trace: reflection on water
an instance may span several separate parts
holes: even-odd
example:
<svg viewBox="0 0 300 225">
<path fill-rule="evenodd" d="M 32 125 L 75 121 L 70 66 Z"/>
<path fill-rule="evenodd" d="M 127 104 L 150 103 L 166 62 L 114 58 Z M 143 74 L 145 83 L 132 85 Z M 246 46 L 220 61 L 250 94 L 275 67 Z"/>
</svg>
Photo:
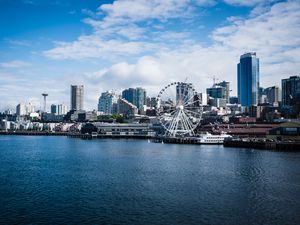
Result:
<svg viewBox="0 0 300 225">
<path fill-rule="evenodd" d="M 7 224 L 34 224 L 38 223 L 53 224 L 209 224 L 300 224 L 299 214 L 300 210 L 299 192 L 300 188 L 300 154 L 226 148 L 219 146 L 174 145 L 150 143 L 142 140 L 111 140 L 107 139 L 89 140 L 71 139 L 64 137 L 40 137 L 0 136 L 0 222 Z"/>
</svg>

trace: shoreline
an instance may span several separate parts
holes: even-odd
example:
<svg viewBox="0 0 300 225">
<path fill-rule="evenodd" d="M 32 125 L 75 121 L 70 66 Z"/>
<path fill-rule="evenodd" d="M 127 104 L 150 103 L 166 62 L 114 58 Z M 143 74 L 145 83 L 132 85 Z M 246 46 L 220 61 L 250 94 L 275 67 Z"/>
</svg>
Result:
<svg viewBox="0 0 300 225">
<path fill-rule="evenodd" d="M 157 136 L 137 135 L 138 134 L 132 135 L 113 135 L 97 134 L 95 135 L 91 134 L 87 134 L 64 132 L 59 132 L 37 131 L 0 131 L 0 135 L 9 135 L 32 136 L 64 136 L 72 138 L 91 139 L 103 139 L 107 138 L 114 139 L 146 139 L 150 140 L 151 139 L 153 143 L 177 144 L 182 144 L 205 145 L 203 144 L 196 143 L 190 138 L 162 138 Z M 255 141 L 251 140 L 246 141 L 236 140 L 225 140 L 222 144 L 221 143 L 215 145 L 223 145 L 224 147 L 243 148 L 251 149 L 272 151 L 289 152 L 300 152 L 300 142 L 281 142 L 277 141 L 271 142 L 259 141 Z"/>
</svg>

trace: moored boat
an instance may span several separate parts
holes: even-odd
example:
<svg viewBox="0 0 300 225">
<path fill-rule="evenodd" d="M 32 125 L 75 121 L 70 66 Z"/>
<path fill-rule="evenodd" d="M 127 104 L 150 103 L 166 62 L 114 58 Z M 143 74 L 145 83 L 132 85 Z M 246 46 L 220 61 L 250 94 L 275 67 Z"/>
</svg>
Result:
<svg viewBox="0 0 300 225">
<path fill-rule="evenodd" d="M 232 136 L 228 134 L 224 133 L 218 134 L 213 134 L 206 132 L 208 133 L 200 134 L 196 139 L 198 144 L 223 144 L 225 138 L 231 138 Z"/>
</svg>

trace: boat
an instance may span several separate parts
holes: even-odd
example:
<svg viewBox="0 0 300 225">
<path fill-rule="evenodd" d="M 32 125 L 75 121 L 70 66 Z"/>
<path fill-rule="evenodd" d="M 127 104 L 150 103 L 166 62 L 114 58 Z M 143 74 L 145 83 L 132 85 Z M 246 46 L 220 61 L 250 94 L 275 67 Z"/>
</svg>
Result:
<svg viewBox="0 0 300 225">
<path fill-rule="evenodd" d="M 207 132 L 207 133 L 200 134 L 200 135 L 196 137 L 196 142 L 199 144 L 223 144 L 225 138 L 231 138 L 232 136 L 224 132 L 223 132 L 220 134 L 212 134 Z"/>
</svg>

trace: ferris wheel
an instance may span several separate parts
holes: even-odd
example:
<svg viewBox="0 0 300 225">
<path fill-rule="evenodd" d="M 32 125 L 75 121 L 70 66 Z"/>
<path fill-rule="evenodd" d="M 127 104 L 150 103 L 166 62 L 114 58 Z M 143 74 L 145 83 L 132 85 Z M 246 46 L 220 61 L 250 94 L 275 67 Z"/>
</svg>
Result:
<svg viewBox="0 0 300 225">
<path fill-rule="evenodd" d="M 164 87 L 159 93 L 157 97 L 157 112 L 158 118 L 161 124 L 165 131 L 166 136 L 176 137 L 177 136 L 194 135 L 194 131 L 201 121 L 203 109 L 201 103 L 200 97 L 197 93 L 193 87 L 192 83 L 177 82 L 173 82 Z"/>
</svg>

